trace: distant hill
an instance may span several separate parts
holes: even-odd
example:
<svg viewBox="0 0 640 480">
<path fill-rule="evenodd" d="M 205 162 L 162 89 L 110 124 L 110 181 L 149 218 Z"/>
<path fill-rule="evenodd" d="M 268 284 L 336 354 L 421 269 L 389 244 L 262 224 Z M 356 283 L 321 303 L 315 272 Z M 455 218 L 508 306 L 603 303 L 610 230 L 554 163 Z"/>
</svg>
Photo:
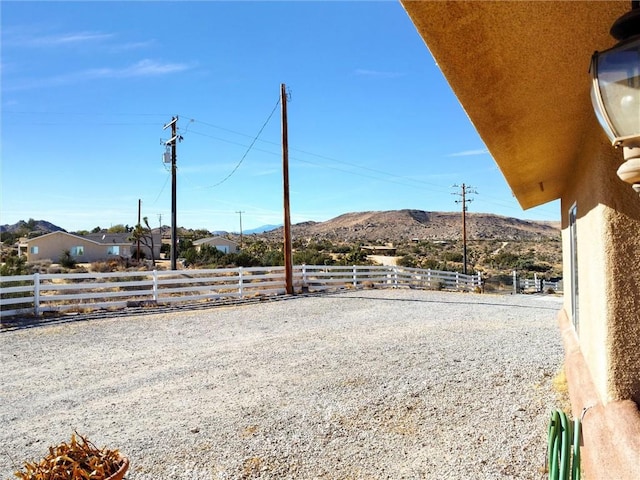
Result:
<svg viewBox="0 0 640 480">
<path fill-rule="evenodd" d="M 262 233 L 277 229 L 283 226 L 281 225 L 263 225 L 252 229 L 246 230 L 243 231 L 243 234 L 255 234 Z"/>
<path fill-rule="evenodd" d="M 60 231 L 66 232 L 66 230 L 47 221 L 43 220 L 35 220 L 31 219 L 28 221 L 21 220 L 13 225 L 0 225 L 0 233 L 25 234 L 33 232 L 40 234 L 51 233 L 51 232 Z"/>
<path fill-rule="evenodd" d="M 462 238 L 461 212 L 434 212 L 406 209 L 402 210 L 357 212 L 346 213 L 325 222 L 308 221 L 292 225 L 292 237 L 301 239 L 329 240 L 335 242 L 387 242 L 400 243 L 413 240 L 457 240 Z M 484 213 L 466 213 L 467 238 L 471 240 L 534 241 L 560 238 L 560 222 L 550 222 L 526 220 Z M 47 221 L 30 219 L 29 221 L 20 221 L 13 225 L 0 225 L 0 232 L 24 235 L 31 232 L 41 234 L 66 230 Z M 265 225 L 261 227 L 242 232 L 273 240 L 282 240 L 283 226 Z M 200 231 L 178 228 L 179 236 Z M 166 237 L 170 232 L 170 227 L 162 227 Z M 215 234 L 226 234 L 226 232 L 216 232 Z"/>
<path fill-rule="evenodd" d="M 403 210 L 356 212 L 344 214 L 324 222 L 305 222 L 292 225 L 292 234 L 293 238 L 323 239 L 339 242 L 401 242 L 413 240 L 457 240 L 462 238 L 462 227 L 461 212 L 432 212 L 405 209 Z M 560 239 L 560 222 L 551 222 L 524 220 L 485 213 L 467 213 L 466 218 L 467 238 L 472 240 L 537 241 L 545 239 Z M 261 235 L 271 238 L 282 238 L 284 228 L 281 227 Z"/>
</svg>

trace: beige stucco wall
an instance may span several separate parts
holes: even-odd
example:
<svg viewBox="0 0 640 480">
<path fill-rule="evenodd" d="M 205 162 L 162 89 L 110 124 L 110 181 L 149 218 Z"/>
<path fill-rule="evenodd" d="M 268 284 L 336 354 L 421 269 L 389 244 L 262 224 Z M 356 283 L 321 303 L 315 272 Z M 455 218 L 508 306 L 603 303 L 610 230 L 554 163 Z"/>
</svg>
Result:
<svg viewBox="0 0 640 480">
<path fill-rule="evenodd" d="M 229 253 L 236 253 L 239 251 L 238 244 L 232 241 L 230 241 L 221 237 L 216 237 L 203 244 L 215 247 L 222 251 L 225 247 Z M 200 251 L 202 244 L 196 246 L 196 251 Z"/>
<path fill-rule="evenodd" d="M 630 398 L 640 402 L 640 292 L 640 199 L 630 187 L 617 178 L 616 169 L 622 162 L 622 152 L 612 148 L 602 133 L 585 139 L 579 162 L 562 199 L 563 247 L 565 252 L 564 277 L 570 278 L 571 272 L 568 212 L 573 204 L 577 203 L 577 235 L 579 302 L 579 332 L 580 346 L 601 399 L 604 403 Z M 568 287 L 565 296 L 565 309 L 571 318 L 571 296 Z"/>
<path fill-rule="evenodd" d="M 27 260 L 31 262 L 42 260 L 50 260 L 56 264 L 65 250 L 69 250 L 75 246 L 84 246 L 84 255 L 73 257 L 78 262 L 90 262 L 108 259 L 107 250 L 109 245 L 101 244 L 85 239 L 61 232 L 54 232 L 28 241 Z M 130 244 L 120 245 L 120 252 L 118 256 L 130 256 Z M 31 247 L 38 246 L 38 254 L 31 253 Z"/>
</svg>

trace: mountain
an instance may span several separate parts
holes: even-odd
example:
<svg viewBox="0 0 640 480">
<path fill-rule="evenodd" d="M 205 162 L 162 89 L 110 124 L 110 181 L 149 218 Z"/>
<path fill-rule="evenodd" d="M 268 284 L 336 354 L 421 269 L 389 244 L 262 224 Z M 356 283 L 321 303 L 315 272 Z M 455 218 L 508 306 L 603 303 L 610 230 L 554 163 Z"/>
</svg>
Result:
<svg viewBox="0 0 640 480">
<path fill-rule="evenodd" d="M 0 233 L 10 233 L 14 234 L 19 233 L 25 235 L 30 232 L 36 232 L 40 234 L 51 233 L 51 232 L 60 231 L 66 232 L 66 230 L 47 221 L 43 220 L 35 220 L 31 219 L 27 222 L 22 220 L 12 225 L 4 224 L 6 225 L 0 225 Z"/>
<path fill-rule="evenodd" d="M 263 233 L 282 227 L 282 225 L 263 225 L 252 229 L 246 230 L 243 231 L 243 234 L 258 234 Z"/>
<path fill-rule="evenodd" d="M 434 212 L 406 209 L 402 210 L 357 212 L 346 213 L 324 222 L 308 221 L 292 225 L 292 235 L 294 239 L 328 240 L 338 243 L 342 242 L 351 243 L 387 242 L 400 243 L 415 240 L 457 240 L 462 238 L 461 212 Z M 548 239 L 560 240 L 560 222 L 550 222 L 525 220 L 485 213 L 468 213 L 466 215 L 467 240 L 538 241 Z M 16 234 L 25 235 L 29 232 L 47 233 L 65 230 L 47 221 L 31 219 L 27 222 L 21 221 L 13 225 L 0 225 L 0 233 L 6 232 Z M 255 229 L 244 231 L 246 235 L 252 234 L 272 240 L 280 241 L 283 236 L 283 226 L 265 225 Z M 181 229 L 178 235 L 185 235 L 192 230 Z M 170 231 L 170 227 L 163 227 L 165 237 Z"/>
<path fill-rule="evenodd" d="M 404 210 L 357 212 L 344 214 L 324 222 L 305 222 L 293 225 L 291 229 L 293 238 L 303 238 L 319 240 L 325 239 L 337 242 L 391 242 L 398 243 L 413 240 L 457 240 L 462 238 L 462 225 L 461 212 L 433 212 L 406 209 Z M 535 241 L 560 238 L 560 222 L 550 222 L 525 220 L 484 213 L 466 213 L 467 239 L 474 240 Z M 283 234 L 281 227 L 261 235 L 270 238 L 281 238 Z"/>
</svg>

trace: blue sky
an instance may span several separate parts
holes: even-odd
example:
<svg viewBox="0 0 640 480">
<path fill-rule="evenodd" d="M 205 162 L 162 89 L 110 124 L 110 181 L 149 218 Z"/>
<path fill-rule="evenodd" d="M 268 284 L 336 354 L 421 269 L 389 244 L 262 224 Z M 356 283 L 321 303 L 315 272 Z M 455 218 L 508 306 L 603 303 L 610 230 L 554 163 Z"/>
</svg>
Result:
<svg viewBox="0 0 640 480">
<path fill-rule="evenodd" d="M 163 140 L 171 136 L 161 128 L 176 114 L 183 141 L 177 146 L 177 222 L 180 227 L 238 231 L 241 210 L 244 229 L 282 222 L 282 180 L 280 84 L 286 83 L 291 98 L 288 104 L 291 222 L 327 220 L 346 212 L 411 208 L 432 211 L 459 211 L 454 183 L 472 185 L 477 192 L 467 210 L 531 219 L 559 220 L 557 202 L 523 212 L 400 3 L 395 1 L 184 2 L 62 2 L 2 1 L 1 6 L 2 154 L 0 224 L 10 224 L 31 218 L 48 220 L 70 231 L 137 222 L 138 198 L 152 226 L 171 223 L 171 174 L 162 162 Z"/>
</svg>

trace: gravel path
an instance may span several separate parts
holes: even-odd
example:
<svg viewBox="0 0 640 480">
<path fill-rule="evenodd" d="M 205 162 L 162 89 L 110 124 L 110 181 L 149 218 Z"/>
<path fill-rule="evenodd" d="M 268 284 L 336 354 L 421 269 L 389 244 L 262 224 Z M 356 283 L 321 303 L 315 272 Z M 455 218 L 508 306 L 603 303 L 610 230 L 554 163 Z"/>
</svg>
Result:
<svg viewBox="0 0 640 480">
<path fill-rule="evenodd" d="M 204 310 L 118 317 L 0 332 L 0 478 L 8 479 L 24 460 L 40 460 L 49 445 L 67 440 L 75 429 L 98 445 L 121 449 L 132 461 L 127 480 L 284 479 L 541 479 L 545 459 L 547 422 L 550 411 L 558 405 L 551 383 L 562 362 L 562 348 L 555 320 L 562 300 L 547 296 L 496 296 L 410 290 L 368 290 Z"/>
</svg>

